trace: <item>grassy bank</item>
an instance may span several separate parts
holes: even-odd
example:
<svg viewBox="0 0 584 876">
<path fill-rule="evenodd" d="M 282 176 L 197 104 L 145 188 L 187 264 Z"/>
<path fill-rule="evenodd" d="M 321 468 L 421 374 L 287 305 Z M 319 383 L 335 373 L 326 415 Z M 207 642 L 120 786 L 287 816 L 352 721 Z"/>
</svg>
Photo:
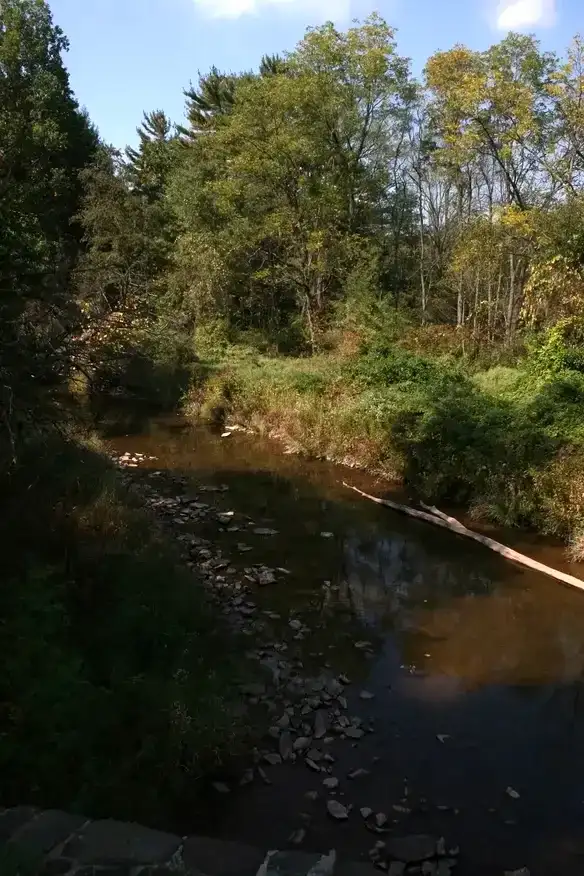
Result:
<svg viewBox="0 0 584 876">
<path fill-rule="evenodd" d="M 221 626 L 189 571 L 181 567 L 171 547 L 122 482 L 98 443 L 63 429 L 33 441 L 2 485 L 3 511 L 0 523 L 3 580 L 0 595 L 0 657 L 3 669 L 0 685 L 0 763 L 2 804 L 32 803 L 46 807 L 60 806 L 93 814 L 163 823 L 172 817 L 172 806 L 197 799 L 201 776 L 237 748 L 242 728 L 234 716 L 236 674 Z"/>
<path fill-rule="evenodd" d="M 571 369 L 548 370 L 535 367 L 535 360 L 525 359 L 518 365 L 483 369 L 448 355 L 432 358 L 394 346 L 376 344 L 363 353 L 346 358 L 331 354 L 308 358 L 272 358 L 250 355 L 234 355 L 203 369 L 189 396 L 188 409 L 191 414 L 211 421 L 234 416 L 257 429 L 280 437 L 297 452 L 332 458 L 366 468 L 385 477 L 402 480 L 426 500 L 460 503 L 477 515 L 507 524 L 533 527 L 559 536 L 570 544 L 574 556 L 583 556 L 584 530 L 584 375 Z"/>
</svg>

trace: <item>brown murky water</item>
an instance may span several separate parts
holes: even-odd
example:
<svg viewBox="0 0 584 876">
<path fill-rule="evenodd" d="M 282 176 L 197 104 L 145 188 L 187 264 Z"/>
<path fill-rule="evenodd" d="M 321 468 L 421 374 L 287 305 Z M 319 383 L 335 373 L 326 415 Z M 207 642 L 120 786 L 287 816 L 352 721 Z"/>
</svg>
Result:
<svg viewBox="0 0 584 876">
<path fill-rule="evenodd" d="M 356 859 L 364 856 L 376 839 L 364 830 L 358 809 L 366 805 L 395 819 L 394 834 L 431 833 L 461 847 L 460 873 L 486 876 L 528 865 L 533 876 L 584 874 L 584 594 L 514 565 L 472 543 L 370 504 L 341 486 L 343 478 L 376 494 L 390 493 L 387 485 L 327 463 L 286 456 L 272 443 L 238 433 L 225 440 L 207 430 L 190 428 L 176 419 L 123 410 L 101 427 L 115 451 L 135 451 L 159 457 L 152 465 L 162 471 L 185 475 L 196 483 L 224 483 L 230 488 L 220 499 L 224 509 L 234 509 L 279 532 L 272 538 L 247 539 L 253 549 L 244 562 L 286 567 L 291 573 L 284 582 L 256 594 L 261 607 L 284 613 L 293 607 L 317 634 L 318 650 L 304 656 L 317 667 L 325 661 L 353 679 L 351 713 L 375 720 L 375 732 L 344 753 L 334 772 L 341 779 L 342 801 L 356 806 L 352 817 L 341 825 L 326 818 L 323 805 L 306 802 L 305 791 L 320 788 L 321 778 L 298 766 L 281 766 L 272 786 L 257 784 L 225 796 L 206 827 L 223 836 L 267 847 L 284 847 L 302 812 L 316 812 L 304 848 L 324 850 L 334 847 Z M 584 578 L 584 567 L 565 563 L 562 548 L 533 537 L 494 530 L 494 536 L 548 564 Z M 357 782 L 344 782 L 345 773 L 356 767 L 370 768 L 371 776 Z M 374 643 L 374 656 L 369 659 L 353 647 L 357 637 Z M 222 532 L 216 535 L 227 553 L 242 534 Z M 364 687 L 376 697 L 362 702 L 357 693 Z M 521 795 L 516 800 L 505 792 L 509 786 Z"/>
</svg>

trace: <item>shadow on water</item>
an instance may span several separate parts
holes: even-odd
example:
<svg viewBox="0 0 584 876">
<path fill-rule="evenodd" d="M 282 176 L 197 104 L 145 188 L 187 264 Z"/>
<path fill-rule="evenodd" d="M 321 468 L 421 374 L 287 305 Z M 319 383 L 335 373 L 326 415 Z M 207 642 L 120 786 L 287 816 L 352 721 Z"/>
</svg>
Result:
<svg viewBox="0 0 584 876">
<path fill-rule="evenodd" d="M 235 532 L 208 530 L 227 556 L 237 556 L 237 543 L 246 542 L 253 549 L 234 564 L 284 566 L 291 575 L 253 595 L 260 607 L 287 615 L 293 609 L 312 629 L 303 658 L 306 668 L 329 666 L 350 675 L 356 692 L 349 704 L 349 712 L 374 721 L 376 731 L 340 755 L 333 772 L 341 781 L 342 800 L 355 806 L 350 819 L 341 826 L 326 819 L 323 800 L 308 803 L 305 792 L 321 788 L 321 778 L 300 765 L 279 767 L 271 786 L 254 785 L 221 799 L 221 810 L 213 808 L 206 829 L 230 838 L 270 847 L 283 847 L 305 811 L 312 816 L 305 847 L 326 850 L 333 847 L 360 858 L 377 840 L 364 830 L 358 808 L 365 806 L 388 814 L 396 834 L 428 832 L 462 848 L 460 873 L 478 876 L 529 866 L 533 876 L 584 872 L 584 840 L 580 829 L 584 808 L 584 596 L 457 537 L 365 502 L 342 487 L 343 478 L 378 494 L 385 489 L 366 475 L 280 453 L 271 443 L 239 434 L 225 440 L 173 418 L 153 417 L 146 411 L 100 425 L 115 451 L 131 450 L 158 457 L 151 465 L 184 480 L 185 488 L 196 493 L 196 484 L 226 484 L 230 490 L 205 500 L 279 531 L 273 538 L 261 538 L 242 528 Z M 507 532 L 497 537 L 551 565 L 581 572 L 565 563 L 560 549 L 534 538 Z M 358 782 L 345 782 L 347 772 L 360 766 L 371 770 L 370 776 Z M 359 637 L 375 644 L 372 660 L 354 648 Z M 364 687 L 376 697 L 363 702 L 357 693 Z M 198 830 L 185 815 L 184 829 Z M 505 792 L 516 788 L 518 800 Z"/>
</svg>

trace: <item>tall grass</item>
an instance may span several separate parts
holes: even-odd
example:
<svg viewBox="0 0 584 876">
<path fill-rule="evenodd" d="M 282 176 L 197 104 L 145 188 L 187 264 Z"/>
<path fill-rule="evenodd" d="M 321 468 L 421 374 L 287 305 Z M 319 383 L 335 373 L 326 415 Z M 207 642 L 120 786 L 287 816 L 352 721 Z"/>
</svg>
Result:
<svg viewBox="0 0 584 876">
<path fill-rule="evenodd" d="M 425 499 L 465 504 L 478 514 L 509 524 L 535 527 L 578 544 L 584 529 L 584 376 L 570 369 L 543 374 L 524 360 L 514 367 L 497 365 L 482 371 L 470 368 L 469 363 L 446 352 L 433 358 L 391 344 L 373 343 L 352 358 L 324 355 L 308 359 L 231 358 L 211 371 L 190 394 L 190 410 L 195 416 L 222 418 L 233 416 L 279 437 L 299 452 L 342 460 L 403 481 Z"/>
</svg>

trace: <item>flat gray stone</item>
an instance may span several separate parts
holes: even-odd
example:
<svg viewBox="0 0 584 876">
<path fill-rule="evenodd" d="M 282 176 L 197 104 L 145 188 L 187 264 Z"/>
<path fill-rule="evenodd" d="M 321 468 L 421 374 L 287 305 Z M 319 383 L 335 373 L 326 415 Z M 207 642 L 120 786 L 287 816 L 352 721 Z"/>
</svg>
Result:
<svg viewBox="0 0 584 876">
<path fill-rule="evenodd" d="M 379 872 L 372 864 L 356 862 L 340 862 L 338 866 L 334 869 L 335 876 L 378 876 Z"/>
<path fill-rule="evenodd" d="M 10 842 L 26 848 L 33 854 L 41 856 L 45 855 L 65 841 L 75 833 L 81 829 L 88 819 L 82 816 L 68 814 L 58 810 L 48 810 L 43 812 L 36 818 L 24 824 L 12 837 Z"/>
<path fill-rule="evenodd" d="M 81 864 L 114 864 L 131 865 L 167 863 L 182 844 L 178 836 L 143 827 L 137 824 L 127 823 L 110 820 L 101 820 L 92 823 L 80 834 L 70 841 L 63 852 L 64 856 L 73 858 Z"/>
<path fill-rule="evenodd" d="M 264 852 L 259 849 L 239 843 L 204 837 L 191 837 L 185 841 L 182 853 L 182 857 L 187 869 L 199 870 L 207 876 L 255 876 L 265 857 Z"/>
<path fill-rule="evenodd" d="M 5 842 L 18 830 L 35 816 L 36 810 L 32 807 L 20 806 L 0 812 L 0 842 Z"/>
<path fill-rule="evenodd" d="M 270 857 L 264 870 L 262 867 L 262 876 L 307 876 L 310 870 L 316 867 L 324 856 L 319 854 L 296 851 L 279 851 Z"/>
<path fill-rule="evenodd" d="M 137 875 L 134 865 L 110 867 L 105 868 L 98 866 L 89 866 L 73 871 L 72 876 L 143 876 L 144 871 L 141 869 Z M 165 876 L 170 876 L 170 872 L 166 869 Z"/>
<path fill-rule="evenodd" d="M 45 862 L 40 872 L 40 876 L 64 876 L 72 870 L 75 865 L 71 860 L 64 859 L 59 857 L 50 859 Z"/>
<path fill-rule="evenodd" d="M 436 856 L 436 839 L 427 835 L 412 835 L 399 838 L 392 838 L 387 841 L 387 850 L 390 857 L 406 863 L 417 863 Z"/>
<path fill-rule="evenodd" d="M 75 865 L 73 861 L 58 857 L 47 860 L 40 871 L 40 876 L 64 876 L 71 871 Z"/>
<path fill-rule="evenodd" d="M 135 870 L 131 874 L 131 876 L 176 876 L 176 871 L 172 871 L 163 865 L 150 867 L 140 870 L 137 875 Z M 177 872 L 182 876 L 204 876 L 191 870 L 188 874 L 183 870 Z M 102 871 L 98 876 L 109 876 L 111 875 L 107 872 Z"/>
</svg>

